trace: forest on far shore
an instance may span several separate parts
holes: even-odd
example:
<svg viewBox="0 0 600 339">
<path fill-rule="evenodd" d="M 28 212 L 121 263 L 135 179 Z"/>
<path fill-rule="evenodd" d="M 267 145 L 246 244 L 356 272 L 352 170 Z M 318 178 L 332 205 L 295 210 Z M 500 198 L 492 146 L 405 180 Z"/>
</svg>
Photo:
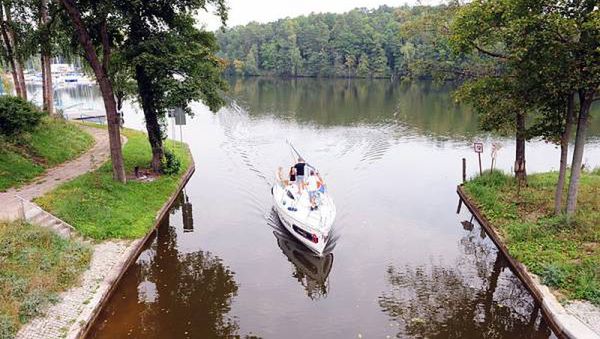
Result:
<svg viewBox="0 0 600 339">
<path fill-rule="evenodd" d="M 451 50 L 449 27 L 460 6 L 457 2 L 445 5 L 433 6 L 410 6 L 396 7 L 382 6 L 373 10 L 358 8 L 343 14 L 326 13 L 282 19 L 267 24 L 251 23 L 215 32 L 221 50 L 218 55 L 226 61 L 226 73 L 240 75 L 262 75 L 323 77 L 426 78 L 442 78 L 447 79 L 468 78 L 488 70 L 495 62 L 486 56 L 455 53 Z"/>
</svg>

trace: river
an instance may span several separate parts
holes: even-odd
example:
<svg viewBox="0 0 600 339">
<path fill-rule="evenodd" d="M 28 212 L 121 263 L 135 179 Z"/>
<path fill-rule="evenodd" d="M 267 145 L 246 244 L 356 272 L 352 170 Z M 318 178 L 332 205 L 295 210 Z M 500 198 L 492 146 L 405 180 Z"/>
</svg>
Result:
<svg viewBox="0 0 600 339">
<path fill-rule="evenodd" d="M 503 146 L 498 153 L 498 167 L 510 172 L 514 157 L 514 142 L 509 138 L 479 133 L 476 115 L 466 107 L 453 103 L 450 86 L 437 87 L 428 82 L 394 83 L 384 80 L 251 79 L 230 81 L 229 105 L 214 115 L 201 104 L 193 105 L 194 115 L 181 130 L 168 128 L 169 134 L 188 142 L 196 162 L 196 171 L 176 205 L 125 276 L 92 329 L 93 338 L 228 338 L 232 336 L 274 338 L 380 338 L 403 337 L 474 338 L 543 338 L 554 337 L 530 295 L 507 266 L 504 259 L 465 209 L 456 215 L 458 199 L 455 190 L 461 179 L 461 158 L 466 158 L 470 176 L 478 171 L 477 158 L 471 147 L 474 141 L 484 142 L 483 167 L 489 168 L 492 141 Z M 291 139 L 308 161 L 321 169 L 337 207 L 333 250 L 323 258 L 313 257 L 283 230 L 272 209 L 270 187 L 277 166 L 290 166 L 292 159 L 285 139 Z M 528 172 L 557 169 L 559 152 L 554 146 L 538 140 L 527 144 Z M 590 141 L 584 157 L 587 166 L 600 166 L 600 123 L 592 121 Z M 124 119 L 129 127 L 143 128 L 140 110 L 128 105 Z M 592 115 L 600 117 L 598 106 Z"/>
</svg>

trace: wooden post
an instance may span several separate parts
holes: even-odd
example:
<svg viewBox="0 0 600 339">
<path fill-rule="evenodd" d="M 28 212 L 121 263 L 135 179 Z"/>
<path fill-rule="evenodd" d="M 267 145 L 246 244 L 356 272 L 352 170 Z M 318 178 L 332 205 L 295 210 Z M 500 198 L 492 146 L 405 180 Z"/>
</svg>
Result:
<svg viewBox="0 0 600 339">
<path fill-rule="evenodd" d="M 459 214 L 461 210 L 463 200 L 462 202 L 462 198 L 459 197 L 459 203 L 457 209 L 456 214 Z"/>
<path fill-rule="evenodd" d="M 481 157 L 481 153 L 478 153 L 479 165 L 480 173 L 480 177 L 482 174 L 482 166 Z"/>
<path fill-rule="evenodd" d="M 462 158 L 462 182 L 465 183 L 466 181 L 466 158 Z"/>
</svg>

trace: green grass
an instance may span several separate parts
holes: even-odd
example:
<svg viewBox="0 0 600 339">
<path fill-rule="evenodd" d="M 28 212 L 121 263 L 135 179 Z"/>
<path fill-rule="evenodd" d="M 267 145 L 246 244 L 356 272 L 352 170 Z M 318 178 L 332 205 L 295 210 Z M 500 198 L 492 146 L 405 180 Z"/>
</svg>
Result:
<svg viewBox="0 0 600 339">
<path fill-rule="evenodd" d="M 57 301 L 58 293 L 67 289 L 77 282 L 81 273 L 88 267 L 91 256 L 91 248 L 75 241 L 62 239 L 51 231 L 37 226 L 19 223 L 0 223 L 0 338 L 12 338 L 21 326 L 33 317 L 42 313 L 45 308 L 50 304 Z"/>
<path fill-rule="evenodd" d="M 565 216 L 554 216 L 554 190 L 558 176 L 556 172 L 528 175 L 528 187 L 522 187 L 518 196 L 515 179 L 499 172 L 487 173 L 470 181 L 464 185 L 466 191 L 503 238 L 512 256 L 527 266 L 529 270 L 540 276 L 544 283 L 554 288 L 567 299 L 584 299 L 600 306 L 600 172 L 596 170 L 582 174 L 579 191 L 577 215 L 568 223 Z"/>
<path fill-rule="evenodd" d="M 0 140 L 0 191 L 4 191 L 9 188 L 19 186 L 30 181 L 43 173 L 47 169 L 74 158 L 89 149 L 93 144 L 93 137 L 79 128 L 75 124 L 62 120 L 46 117 L 36 129 L 31 133 L 23 135 L 15 140 Z"/>
<path fill-rule="evenodd" d="M 130 180 L 127 184 L 116 183 L 112 178 L 111 165 L 109 161 L 96 171 L 81 176 L 60 186 L 51 192 L 36 200 L 43 208 L 74 226 L 78 231 L 87 236 L 98 240 L 113 238 L 137 238 L 143 236 L 154 225 L 156 214 L 176 189 L 183 174 L 192 162 L 191 155 L 185 144 L 178 144 L 174 151 L 182 163 L 182 169 L 176 175 L 164 175 L 151 182 L 142 182 Z M 126 129 L 122 132 L 127 136 L 128 140 L 123 149 L 124 158 L 127 174 L 131 175 L 135 166 L 143 168 L 149 167 L 151 156 L 151 151 L 146 134 Z M 170 141 L 165 144 L 173 145 Z"/>
</svg>

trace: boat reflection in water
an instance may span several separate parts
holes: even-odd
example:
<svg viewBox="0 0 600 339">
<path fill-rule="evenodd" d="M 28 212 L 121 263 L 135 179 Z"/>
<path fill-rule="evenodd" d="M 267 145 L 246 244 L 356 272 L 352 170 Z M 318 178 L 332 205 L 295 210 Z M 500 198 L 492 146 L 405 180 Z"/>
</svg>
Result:
<svg viewBox="0 0 600 339">
<path fill-rule="evenodd" d="M 304 288 L 309 298 L 314 300 L 326 297 L 329 289 L 328 277 L 333 265 L 333 253 L 330 253 L 334 246 L 334 241 L 329 243 L 324 256 L 318 256 L 313 253 L 297 240 L 291 236 L 279 221 L 275 215 L 270 221 L 275 221 L 271 226 L 275 229 L 273 233 L 277 240 L 277 243 L 283 253 L 294 266 L 294 271 L 292 274 Z"/>
</svg>

